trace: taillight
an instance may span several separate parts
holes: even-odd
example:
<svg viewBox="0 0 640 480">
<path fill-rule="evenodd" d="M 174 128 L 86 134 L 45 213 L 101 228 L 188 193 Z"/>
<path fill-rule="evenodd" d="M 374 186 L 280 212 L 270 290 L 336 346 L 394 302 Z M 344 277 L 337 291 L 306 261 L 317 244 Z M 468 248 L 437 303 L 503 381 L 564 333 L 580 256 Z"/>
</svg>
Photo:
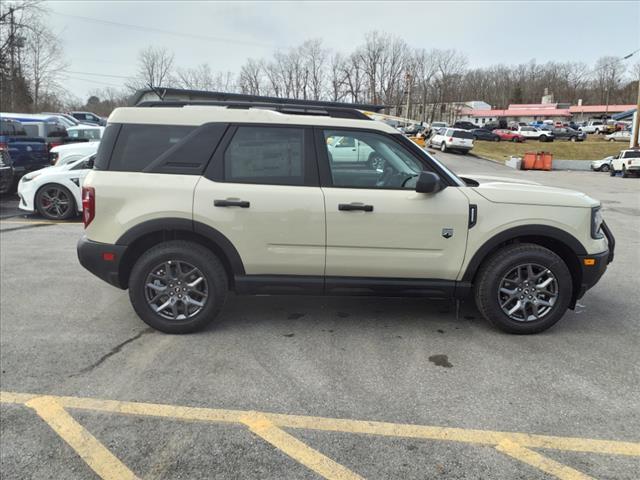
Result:
<svg viewBox="0 0 640 480">
<path fill-rule="evenodd" d="M 8 150 L 8 145 L 9 144 L 5 143 L 0 142 L 0 150 Z"/>
<path fill-rule="evenodd" d="M 85 228 L 91 223 L 95 216 L 95 189 L 92 187 L 83 187 L 82 191 L 83 223 Z"/>
<path fill-rule="evenodd" d="M 450 137 L 449 140 L 449 142 L 452 142 L 453 141 L 453 137 Z"/>
</svg>

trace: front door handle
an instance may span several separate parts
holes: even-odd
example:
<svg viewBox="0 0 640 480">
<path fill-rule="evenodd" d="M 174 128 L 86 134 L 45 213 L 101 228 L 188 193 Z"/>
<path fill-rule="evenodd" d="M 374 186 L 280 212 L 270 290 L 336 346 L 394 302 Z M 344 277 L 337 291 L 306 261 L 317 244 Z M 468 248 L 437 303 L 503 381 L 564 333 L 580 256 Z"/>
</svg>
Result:
<svg viewBox="0 0 640 480">
<path fill-rule="evenodd" d="M 357 211 L 372 212 L 374 209 L 373 205 L 367 205 L 360 203 L 352 203 L 348 204 L 339 204 L 337 208 L 341 211 Z"/>
<path fill-rule="evenodd" d="M 219 207 L 230 207 L 234 206 L 242 208 L 248 208 L 250 207 L 250 203 L 249 201 L 237 200 L 214 200 L 214 206 Z"/>
</svg>

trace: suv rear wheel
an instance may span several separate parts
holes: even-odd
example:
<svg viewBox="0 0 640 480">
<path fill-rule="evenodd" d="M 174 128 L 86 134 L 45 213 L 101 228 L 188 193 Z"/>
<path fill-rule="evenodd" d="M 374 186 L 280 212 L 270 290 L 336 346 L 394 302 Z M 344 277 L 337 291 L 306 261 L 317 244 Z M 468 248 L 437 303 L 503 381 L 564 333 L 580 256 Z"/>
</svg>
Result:
<svg viewBox="0 0 640 480">
<path fill-rule="evenodd" d="M 505 247 L 492 256 L 481 268 L 474 286 L 476 303 L 483 316 L 495 326 L 506 332 L 520 334 L 529 334 L 541 332 L 551 327 L 563 316 L 569 305 L 572 293 L 572 277 L 564 261 L 552 251 L 535 244 L 516 244 Z"/>
<path fill-rule="evenodd" d="M 136 312 L 149 326 L 166 333 L 192 333 L 204 327 L 216 317 L 224 304 L 228 289 L 228 280 L 225 270 L 217 256 L 200 244 L 186 241 L 170 241 L 151 248 L 138 259 L 132 270 L 129 282 L 129 297 Z"/>
</svg>

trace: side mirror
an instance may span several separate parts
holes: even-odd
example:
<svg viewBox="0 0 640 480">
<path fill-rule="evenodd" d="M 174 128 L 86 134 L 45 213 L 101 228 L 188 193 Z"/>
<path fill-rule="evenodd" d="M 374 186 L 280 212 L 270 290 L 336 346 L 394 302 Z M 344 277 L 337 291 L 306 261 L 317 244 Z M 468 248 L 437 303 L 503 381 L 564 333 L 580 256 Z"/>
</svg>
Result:
<svg viewBox="0 0 640 480">
<path fill-rule="evenodd" d="M 95 159 L 95 157 L 91 157 L 90 159 L 86 161 L 85 166 L 86 164 L 86 168 L 91 169 L 94 167 Z"/>
<path fill-rule="evenodd" d="M 442 183 L 439 176 L 432 172 L 422 171 L 416 183 L 416 192 L 421 193 L 430 193 L 428 194 L 436 193 L 446 187 Z"/>
</svg>

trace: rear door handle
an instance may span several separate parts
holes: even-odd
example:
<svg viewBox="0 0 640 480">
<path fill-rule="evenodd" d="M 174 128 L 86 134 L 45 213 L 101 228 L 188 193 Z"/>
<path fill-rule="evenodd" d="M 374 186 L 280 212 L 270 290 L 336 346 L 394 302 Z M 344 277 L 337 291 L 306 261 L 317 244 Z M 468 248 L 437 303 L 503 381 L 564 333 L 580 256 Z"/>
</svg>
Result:
<svg viewBox="0 0 640 480">
<path fill-rule="evenodd" d="M 341 211 L 359 211 L 372 212 L 374 209 L 373 205 L 367 205 L 360 203 L 352 203 L 348 204 L 339 204 L 337 208 Z"/>
<path fill-rule="evenodd" d="M 249 201 L 237 200 L 214 200 L 214 206 L 219 207 L 233 207 L 248 208 L 250 207 L 250 203 Z"/>
</svg>

